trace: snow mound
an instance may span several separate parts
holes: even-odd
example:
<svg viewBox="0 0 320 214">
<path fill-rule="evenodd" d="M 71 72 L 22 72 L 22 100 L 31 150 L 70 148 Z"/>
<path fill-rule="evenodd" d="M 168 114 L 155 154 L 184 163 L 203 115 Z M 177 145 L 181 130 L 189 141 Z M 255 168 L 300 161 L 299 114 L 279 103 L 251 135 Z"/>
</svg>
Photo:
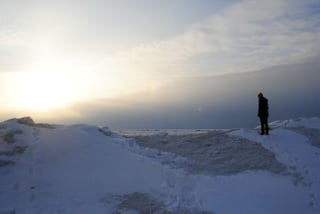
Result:
<svg viewBox="0 0 320 214">
<path fill-rule="evenodd" d="M 223 130 L 199 130 L 181 131 L 160 130 L 148 132 L 136 130 L 126 137 L 106 127 L 99 127 L 82 124 L 66 126 L 35 123 L 29 116 L 21 119 L 13 119 L 0 123 L 0 214 L 9 213 L 35 214 L 72 213 L 179 213 L 183 214 L 200 213 L 291 213 L 296 214 L 305 213 L 316 214 L 320 212 L 320 151 L 319 144 L 320 120 L 316 118 L 282 121 L 275 122 L 269 136 L 260 136 L 255 129 Z"/>
<path fill-rule="evenodd" d="M 320 125 L 319 127 L 320 122 L 320 118 L 314 117 L 312 118 L 301 118 L 297 119 L 281 120 L 275 121 L 270 123 L 270 127 L 276 128 L 280 127 L 285 128 L 291 128 L 296 127 L 294 128 L 300 127 L 318 129 L 320 129 Z"/>
</svg>

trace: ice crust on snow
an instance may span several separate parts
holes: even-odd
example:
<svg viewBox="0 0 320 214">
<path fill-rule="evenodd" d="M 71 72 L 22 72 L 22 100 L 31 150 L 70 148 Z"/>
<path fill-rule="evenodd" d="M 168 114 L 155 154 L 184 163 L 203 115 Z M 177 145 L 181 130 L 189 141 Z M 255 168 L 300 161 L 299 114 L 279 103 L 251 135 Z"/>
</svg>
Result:
<svg viewBox="0 0 320 214">
<path fill-rule="evenodd" d="M 228 135 L 228 131 L 210 131 L 206 133 L 179 136 L 171 135 L 166 135 L 136 136 L 134 139 L 140 146 L 153 148 L 157 150 L 176 154 L 188 158 L 187 161 L 181 164 L 172 162 L 171 164 L 176 164 L 181 166 L 191 173 L 197 174 L 220 175 L 228 175 L 237 174 L 249 170 L 266 170 L 275 173 L 280 173 L 286 170 L 286 167 L 275 159 L 275 155 L 260 144 L 250 141 L 246 139 Z"/>
<path fill-rule="evenodd" d="M 157 130 L 113 131 L 106 127 L 101 128 L 84 124 L 66 126 L 35 123 L 29 116 L 21 119 L 13 119 L 0 123 L 0 214 L 9 213 L 36 214 L 49 213 L 182 213 L 186 214 L 193 213 L 304 213 L 316 214 L 320 212 L 320 151 L 319 144 L 320 118 L 305 118 L 296 120 L 278 121 L 271 124 L 273 128 L 268 136 L 260 136 L 255 129 L 222 130 Z"/>
</svg>

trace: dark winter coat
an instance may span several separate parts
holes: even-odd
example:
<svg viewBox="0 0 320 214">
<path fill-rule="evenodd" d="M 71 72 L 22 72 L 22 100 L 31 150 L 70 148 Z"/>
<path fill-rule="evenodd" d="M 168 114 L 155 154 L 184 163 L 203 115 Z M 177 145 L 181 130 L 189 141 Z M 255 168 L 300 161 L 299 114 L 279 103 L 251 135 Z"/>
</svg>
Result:
<svg viewBox="0 0 320 214">
<path fill-rule="evenodd" d="M 266 99 L 266 98 L 262 96 L 263 97 L 259 97 L 259 101 L 258 116 L 261 117 L 268 117 L 269 113 L 268 115 L 268 99 Z"/>
</svg>

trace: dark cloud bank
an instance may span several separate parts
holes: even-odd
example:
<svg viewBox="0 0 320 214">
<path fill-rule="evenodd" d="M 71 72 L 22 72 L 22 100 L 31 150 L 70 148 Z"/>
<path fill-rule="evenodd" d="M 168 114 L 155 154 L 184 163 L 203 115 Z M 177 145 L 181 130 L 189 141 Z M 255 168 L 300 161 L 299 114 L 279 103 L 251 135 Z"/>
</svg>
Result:
<svg viewBox="0 0 320 214">
<path fill-rule="evenodd" d="M 231 74 L 214 77 L 204 77 L 184 79 L 167 85 L 154 92 L 143 93 L 128 97 L 121 100 L 103 100 L 75 105 L 74 108 L 84 116 L 81 122 L 87 122 L 102 125 L 107 125 L 113 128 L 206 128 L 223 128 L 254 127 L 258 125 L 257 110 L 257 93 L 262 91 L 269 100 L 270 110 L 270 121 L 275 120 L 305 117 L 320 116 L 320 97 L 319 93 L 320 73 L 320 57 L 301 64 L 279 66 L 255 72 L 251 72 L 239 74 Z"/>
</svg>

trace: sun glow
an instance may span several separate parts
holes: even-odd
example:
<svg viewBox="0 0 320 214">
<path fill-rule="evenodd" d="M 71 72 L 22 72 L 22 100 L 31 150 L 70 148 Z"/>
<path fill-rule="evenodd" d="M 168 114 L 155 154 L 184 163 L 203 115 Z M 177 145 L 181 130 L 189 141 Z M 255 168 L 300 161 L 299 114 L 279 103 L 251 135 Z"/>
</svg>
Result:
<svg viewBox="0 0 320 214">
<path fill-rule="evenodd" d="M 16 72 L 11 75 L 10 87 L 12 90 L 11 105 L 16 109 L 28 111 L 46 112 L 57 109 L 63 108 L 75 102 L 86 98 L 85 88 L 89 85 L 91 80 L 88 72 L 85 72 L 84 69 L 88 69 L 89 66 L 83 62 L 74 63 L 76 62 L 69 60 L 67 64 L 66 60 L 58 59 L 52 55 L 50 56 L 46 55 L 42 58 L 38 57 L 37 63 L 30 64 L 29 69 L 20 72 Z"/>
<path fill-rule="evenodd" d="M 13 97 L 14 106 L 21 109 L 28 110 L 45 111 L 63 107 L 67 105 L 72 97 L 71 96 L 67 81 L 68 78 L 65 77 L 65 73 L 49 71 L 27 71 L 25 72 L 19 72 L 15 77 Z"/>
<path fill-rule="evenodd" d="M 8 80 L 1 80 L 8 86 L 4 87 L 6 98 L 2 98 L 2 105 L 14 110 L 34 112 L 52 112 L 58 109 L 63 109 L 78 102 L 86 102 L 98 99 L 112 98 L 117 97 L 140 90 L 148 86 L 145 76 L 135 72 L 135 67 L 125 61 L 112 57 L 103 57 L 96 53 L 94 54 L 80 52 L 76 53 L 69 50 L 67 45 L 60 44 L 54 36 L 47 35 L 41 39 L 37 39 L 34 43 L 30 44 L 30 61 L 23 65 L 23 69 L 6 75 Z"/>
<path fill-rule="evenodd" d="M 69 60 L 67 64 L 64 60 L 41 60 L 41 63 L 33 64 L 29 69 L 24 71 L 11 73 L 7 82 L 10 96 L 6 105 L 12 109 L 35 112 L 49 112 L 53 110 L 62 109 L 67 107 L 75 103 L 80 102 L 119 96 L 135 86 L 135 81 L 130 81 L 110 65 L 103 65 L 103 68 L 99 67 L 93 63 L 78 60 L 77 62 Z"/>
</svg>

